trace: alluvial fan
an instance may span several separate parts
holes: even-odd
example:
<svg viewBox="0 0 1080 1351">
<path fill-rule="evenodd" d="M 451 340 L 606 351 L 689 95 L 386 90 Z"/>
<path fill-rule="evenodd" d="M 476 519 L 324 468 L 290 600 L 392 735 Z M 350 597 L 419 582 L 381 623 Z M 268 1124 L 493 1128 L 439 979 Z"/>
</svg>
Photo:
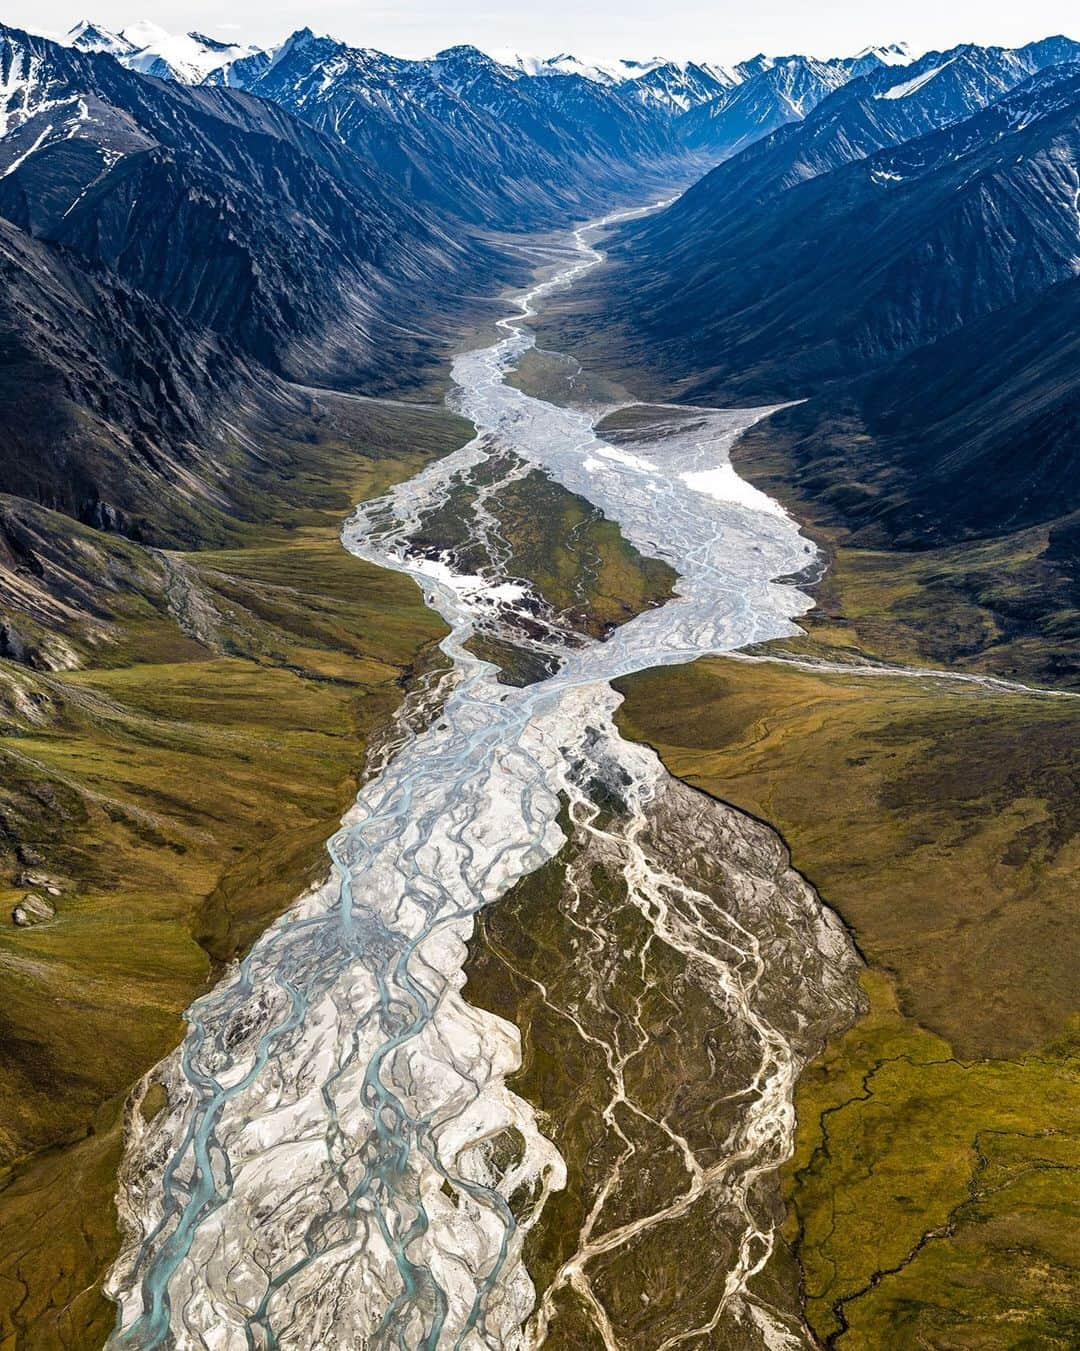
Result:
<svg viewBox="0 0 1080 1351">
<path fill-rule="evenodd" d="M 772 1206 L 759 1184 L 790 1150 L 792 1084 L 804 1060 L 855 1008 L 855 958 L 841 928 L 794 873 L 771 832 L 669 780 L 652 753 L 618 736 L 612 678 L 792 633 L 807 597 L 774 579 L 804 570 L 814 551 L 780 509 L 735 476 L 726 453 L 737 433 L 769 410 L 643 409 L 605 437 L 596 429 L 607 409 L 557 407 L 506 385 L 504 375 L 533 343 L 522 321 L 542 296 L 601 261 L 581 229 L 555 275 L 525 295 L 501 342 L 456 360 L 454 405 L 478 426 L 475 441 L 356 513 L 343 535 L 354 554 L 415 577 L 452 631 L 442 646 L 453 667 L 422 710 L 411 710 L 329 845 L 332 876 L 269 928 L 242 964 L 190 1009 L 186 1041 L 153 1075 L 168 1088 L 169 1107 L 148 1123 L 133 1109 L 120 1192 L 126 1244 L 109 1282 L 120 1309 L 113 1347 L 521 1347 L 567 1341 L 552 1331 L 569 1290 L 603 1346 L 644 1345 L 621 1314 L 605 1260 L 705 1207 L 723 1236 L 712 1262 L 722 1279 L 662 1344 L 703 1338 L 730 1321 L 751 1344 L 792 1345 L 801 1337 L 798 1319 L 748 1288 L 771 1250 Z M 567 1254 L 536 1285 L 526 1260 L 550 1199 L 567 1185 L 567 1163 L 539 1124 L 536 1107 L 506 1086 L 521 1060 L 516 1026 L 461 996 L 474 916 L 566 850 L 567 904 L 590 939 L 574 953 L 579 986 L 566 1011 L 602 1050 L 606 1161 Z M 674 597 L 624 623 L 601 641 L 567 631 L 525 578 L 512 576 L 484 485 L 519 474 L 536 467 L 601 509 L 641 553 L 668 562 L 680 573 Z M 711 1087 L 699 1071 L 697 1107 L 677 1123 L 628 1084 L 627 1069 L 646 1029 L 645 994 L 662 953 L 669 995 L 707 1004 L 723 1034 Z M 648 1195 L 632 1195 L 633 1155 L 645 1147 L 623 1123 L 624 1113 L 645 1124 L 674 1164 Z M 512 687 L 466 645 L 482 634 L 533 655 L 533 682 Z M 421 545 L 426 523 L 456 492 L 469 514 L 468 547 Z M 616 1031 L 609 1023 L 623 981 L 631 1009 Z M 590 894 L 592 876 L 610 877 L 608 895 Z M 612 923 L 614 908 L 634 916 L 629 928 Z"/>
</svg>

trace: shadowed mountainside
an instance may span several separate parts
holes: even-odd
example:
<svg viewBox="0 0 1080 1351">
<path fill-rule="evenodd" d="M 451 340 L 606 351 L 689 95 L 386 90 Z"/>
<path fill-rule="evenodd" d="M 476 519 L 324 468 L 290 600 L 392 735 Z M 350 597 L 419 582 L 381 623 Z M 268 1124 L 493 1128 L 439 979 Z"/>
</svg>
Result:
<svg viewBox="0 0 1080 1351">
<path fill-rule="evenodd" d="M 188 87 L 136 75 L 106 55 L 79 53 L 11 29 L 1 29 L 0 60 L 22 99 L 0 144 L 0 214 L 36 237 L 50 241 L 170 309 L 192 328 L 209 328 L 264 365 L 293 377 L 352 386 L 372 382 L 395 356 L 411 356 L 442 305 L 448 308 L 496 264 L 491 250 L 450 235 L 430 215 L 406 200 L 377 168 L 272 104 L 232 90 Z M 400 299 L 407 290 L 414 323 L 402 325 Z"/>
</svg>

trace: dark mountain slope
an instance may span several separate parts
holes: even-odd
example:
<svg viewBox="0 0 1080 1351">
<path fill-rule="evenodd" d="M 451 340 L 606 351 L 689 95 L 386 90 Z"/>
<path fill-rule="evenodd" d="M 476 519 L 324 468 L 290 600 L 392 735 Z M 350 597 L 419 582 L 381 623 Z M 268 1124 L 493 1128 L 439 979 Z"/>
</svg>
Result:
<svg viewBox="0 0 1080 1351">
<path fill-rule="evenodd" d="M 809 176 L 810 166 L 831 167 L 955 121 L 982 107 L 1045 65 L 1078 58 L 1080 46 L 1063 38 L 1053 38 L 1016 50 L 965 45 L 946 53 L 932 52 L 910 62 L 903 47 L 875 48 L 853 57 L 820 61 L 797 55 L 771 59 L 759 56 L 739 67 L 742 82 L 708 102 L 687 110 L 676 131 L 686 146 L 707 151 L 724 161 L 766 138 L 781 145 L 798 147 L 796 177 Z M 809 139 L 796 135 L 803 120 L 818 128 Z M 811 148 L 818 137 L 828 141 L 829 154 Z M 773 166 L 770 176 L 776 182 L 782 177 Z"/>
<path fill-rule="evenodd" d="M 1080 255 L 1075 198 L 1080 149 L 1080 67 L 1063 67 L 966 122 L 797 185 L 772 197 L 712 216 L 692 200 L 703 188 L 691 189 L 681 205 L 620 238 L 612 248 L 613 265 L 598 277 L 587 305 L 599 301 L 624 335 L 629 350 L 684 384 L 688 398 L 769 402 L 814 395 L 826 380 L 855 374 L 958 330 L 972 321 L 1076 275 Z"/>
<path fill-rule="evenodd" d="M 267 428 L 297 418 L 304 401 L 278 377 L 376 391 L 390 382 L 402 389 L 399 364 L 418 382 L 445 329 L 469 302 L 468 289 L 483 267 L 490 285 L 501 259 L 473 242 L 455 243 L 424 212 L 402 203 L 397 190 L 345 147 L 264 100 L 218 88 L 187 88 L 132 73 L 107 56 L 72 51 L 10 29 L 0 29 L 5 134 L 0 142 L 0 417 L 6 432 L 0 452 L 0 491 L 155 546 L 221 545 L 232 537 L 233 518 L 255 518 L 287 488 L 291 463 Z"/>
<path fill-rule="evenodd" d="M 0 494 L 5 494 L 4 530 L 16 541 L 19 497 L 105 531 L 157 546 L 221 545 L 233 539 L 237 520 L 256 519 L 288 492 L 293 463 L 272 428 L 300 417 L 307 401 L 278 377 L 375 389 L 393 379 L 399 360 L 417 381 L 439 340 L 439 307 L 451 318 L 464 304 L 463 290 L 489 255 L 474 244 L 455 244 L 421 212 L 398 203 L 396 191 L 347 149 L 264 101 L 220 89 L 191 89 L 134 74 L 106 56 L 80 53 L 4 28 L 0 40 L 7 132 L 0 143 Z M 6 628 L 5 652 L 49 650 L 46 635 L 36 645 L 9 636 L 25 629 L 25 616 Z M 6 599 L 19 610 L 17 586 Z"/>
<path fill-rule="evenodd" d="M 702 63 L 690 62 L 682 63 L 662 62 L 627 83 L 622 92 L 638 102 L 653 105 L 663 111 L 674 114 L 711 101 L 723 95 L 731 85 L 732 77 L 729 73 Z"/>
<path fill-rule="evenodd" d="M 626 192 L 644 170 L 666 174 L 686 155 L 672 138 L 669 117 L 621 92 L 574 75 L 529 78 L 470 47 L 449 48 L 432 61 L 412 61 L 346 45 L 302 30 L 292 35 L 267 71 L 249 86 L 251 92 L 282 106 L 376 164 L 413 197 L 474 224 L 519 229 L 550 223 L 556 214 L 580 214 Z"/>
<path fill-rule="evenodd" d="M 394 354 L 395 343 L 385 319 L 406 289 L 412 302 L 439 287 L 448 305 L 492 257 L 474 245 L 454 242 L 427 214 L 401 201 L 400 193 L 359 157 L 271 104 L 231 90 L 186 87 L 135 75 L 107 56 L 78 53 L 12 30 L 0 30 L 0 60 L 21 84 L 19 120 L 0 144 L 0 215 L 109 269 L 195 325 L 205 325 L 236 341 L 245 352 L 291 376 L 350 384 L 373 377 L 376 363 Z"/>
<path fill-rule="evenodd" d="M 237 399 L 258 377 L 235 350 L 209 331 L 194 331 L 174 314 L 119 282 L 89 273 L 68 256 L 0 221 L 0 418 L 5 430 L 0 447 L 0 484 L 3 489 L 97 526 L 170 543 L 190 535 L 211 509 L 227 505 L 227 466 L 217 459 L 207 425 L 214 408 Z M 270 399 L 273 383 L 259 373 Z"/>
<path fill-rule="evenodd" d="M 830 388 L 816 398 L 773 415 L 766 436 L 786 442 L 796 468 L 795 486 L 810 489 L 834 519 L 852 530 L 856 544 L 923 548 L 958 539 L 986 537 L 1060 519 L 1080 510 L 1080 278 L 1073 278 L 1032 299 L 997 312 L 870 375 Z"/>
</svg>

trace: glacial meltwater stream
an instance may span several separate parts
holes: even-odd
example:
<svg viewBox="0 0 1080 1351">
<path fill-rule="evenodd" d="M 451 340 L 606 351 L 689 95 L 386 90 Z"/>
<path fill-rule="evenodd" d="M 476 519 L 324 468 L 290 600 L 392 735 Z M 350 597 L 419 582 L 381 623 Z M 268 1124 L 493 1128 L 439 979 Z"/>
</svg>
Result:
<svg viewBox="0 0 1080 1351">
<path fill-rule="evenodd" d="M 774 1309 L 749 1286 L 770 1255 L 773 1220 L 755 1205 L 755 1182 L 785 1159 L 791 1145 L 793 1079 L 819 1040 L 815 1022 L 850 1014 L 855 960 L 842 929 L 774 852 L 758 867 L 765 829 L 734 823 L 667 775 L 652 752 L 619 737 L 613 678 L 790 634 L 810 601 L 784 578 L 805 569 L 814 551 L 782 509 L 734 475 L 727 452 L 738 433 L 769 410 L 652 409 L 631 442 L 603 439 L 596 426 L 610 409 L 561 407 L 524 394 L 503 380 L 534 342 L 524 321 L 546 294 L 602 261 L 590 241 L 603 223 L 576 231 L 557 274 L 524 295 L 497 344 L 456 358 L 452 405 L 476 424 L 474 441 L 355 513 L 343 537 L 356 556 L 412 576 L 453 631 L 442 645 L 453 666 L 436 687 L 414 696 L 411 717 L 330 842 L 331 878 L 278 919 L 241 963 L 189 1010 L 186 1041 L 154 1075 L 168 1087 L 169 1106 L 148 1123 L 133 1110 L 119 1196 L 126 1243 L 108 1284 L 120 1310 L 113 1348 L 453 1348 L 565 1346 L 551 1330 L 561 1290 L 574 1293 L 604 1347 L 624 1344 L 590 1279 L 590 1263 L 712 1196 L 718 1223 L 729 1226 L 731 1259 L 714 1309 L 662 1344 L 800 1346 L 799 1320 Z M 717 1092 L 736 1105 L 723 1151 L 707 1158 L 661 1114 L 649 1120 L 681 1160 L 682 1179 L 661 1202 L 609 1224 L 602 1206 L 621 1186 L 618 1159 L 558 1272 L 538 1290 L 522 1257 L 523 1244 L 567 1170 L 530 1105 L 506 1086 L 521 1057 L 518 1029 L 461 997 L 473 916 L 562 850 L 569 821 L 618 862 L 627 896 L 650 936 L 714 1002 L 732 1028 L 730 1064 L 718 1070 Z M 644 555 L 665 560 L 680 574 L 675 596 L 595 641 L 548 623 L 527 581 L 506 575 L 497 529 L 479 493 L 469 530 L 485 540 L 490 565 L 466 572 L 456 555 L 413 545 L 422 522 L 472 470 L 496 460 L 537 468 L 597 506 Z M 509 636 L 544 660 L 547 677 L 515 688 L 465 646 L 478 631 Z M 587 785 L 599 775 L 619 786 L 619 819 L 600 819 Z M 607 1055 L 614 1085 L 605 1120 L 629 1107 L 622 1057 Z"/>
</svg>

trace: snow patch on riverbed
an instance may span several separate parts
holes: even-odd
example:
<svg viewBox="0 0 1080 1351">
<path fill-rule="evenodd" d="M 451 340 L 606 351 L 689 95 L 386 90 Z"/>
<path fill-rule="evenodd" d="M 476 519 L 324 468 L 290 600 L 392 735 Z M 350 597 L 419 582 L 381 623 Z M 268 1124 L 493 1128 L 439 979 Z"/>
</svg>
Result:
<svg viewBox="0 0 1080 1351">
<path fill-rule="evenodd" d="M 710 469 L 683 473 L 681 477 L 683 482 L 694 491 L 704 494 L 718 501 L 726 502 L 787 518 L 786 510 L 776 501 L 739 476 L 729 462 Z"/>
</svg>

